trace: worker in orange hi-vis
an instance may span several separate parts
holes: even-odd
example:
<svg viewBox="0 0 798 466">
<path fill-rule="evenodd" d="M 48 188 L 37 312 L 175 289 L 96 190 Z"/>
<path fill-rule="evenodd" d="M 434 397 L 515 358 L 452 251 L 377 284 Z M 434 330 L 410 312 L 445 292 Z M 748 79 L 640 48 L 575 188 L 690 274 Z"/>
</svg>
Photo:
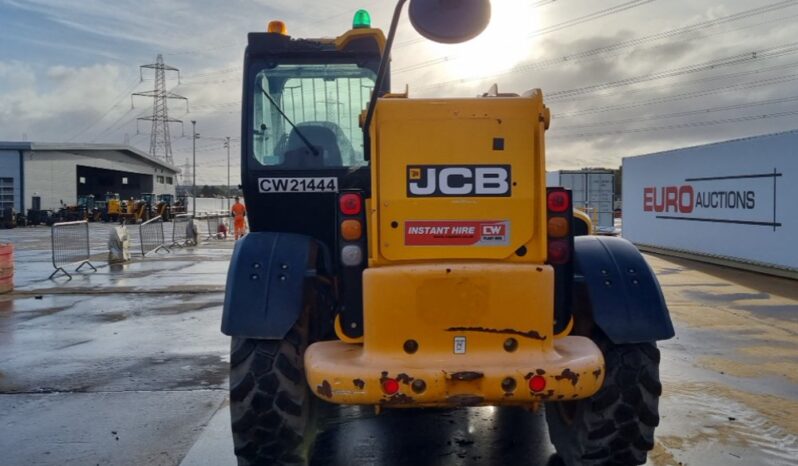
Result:
<svg viewBox="0 0 798 466">
<path fill-rule="evenodd" d="M 237 195 L 235 198 L 235 202 L 231 208 L 231 212 L 234 218 L 234 236 L 235 240 L 237 240 L 242 237 L 243 237 L 245 233 L 246 223 L 245 216 L 246 218 L 246 209 L 244 205 L 240 203 L 240 199 Z"/>
</svg>

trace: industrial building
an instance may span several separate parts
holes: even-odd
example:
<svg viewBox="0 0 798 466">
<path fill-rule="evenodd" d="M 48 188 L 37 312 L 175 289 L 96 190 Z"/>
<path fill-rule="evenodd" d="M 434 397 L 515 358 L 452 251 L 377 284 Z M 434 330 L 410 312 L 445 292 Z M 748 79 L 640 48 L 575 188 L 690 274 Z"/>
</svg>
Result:
<svg viewBox="0 0 798 466">
<path fill-rule="evenodd" d="M 152 157 L 137 149 L 127 145 L 17 142 L 0 142 L 0 210 L 11 207 L 20 212 L 25 212 L 29 209 L 56 210 L 63 204 L 76 205 L 79 196 L 94 195 L 96 199 L 103 199 L 106 193 L 118 193 L 122 199 L 133 197 L 138 199 L 142 193 L 175 194 L 178 169 Z"/>
</svg>

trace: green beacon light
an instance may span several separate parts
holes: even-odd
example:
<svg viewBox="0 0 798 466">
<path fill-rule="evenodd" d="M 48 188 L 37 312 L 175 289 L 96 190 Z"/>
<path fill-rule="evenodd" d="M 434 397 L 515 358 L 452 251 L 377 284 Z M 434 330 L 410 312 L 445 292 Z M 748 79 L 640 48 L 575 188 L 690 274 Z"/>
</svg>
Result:
<svg viewBox="0 0 798 466">
<path fill-rule="evenodd" d="M 370 28 L 371 26 L 371 18 L 369 12 L 363 9 L 360 9 L 355 13 L 353 21 L 353 29 Z"/>
</svg>

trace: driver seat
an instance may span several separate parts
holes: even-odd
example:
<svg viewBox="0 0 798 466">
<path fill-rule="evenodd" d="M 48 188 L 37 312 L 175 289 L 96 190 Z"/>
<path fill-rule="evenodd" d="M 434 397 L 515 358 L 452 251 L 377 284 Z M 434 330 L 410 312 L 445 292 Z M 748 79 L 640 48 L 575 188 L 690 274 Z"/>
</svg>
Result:
<svg viewBox="0 0 798 466">
<path fill-rule="evenodd" d="M 284 167 L 297 169 L 302 168 L 317 168 L 342 167 L 342 158 L 335 133 L 331 128 L 315 124 L 299 125 L 298 129 L 310 142 L 315 147 L 322 153 L 318 155 L 313 155 L 294 128 L 289 135 L 283 165 Z"/>
</svg>

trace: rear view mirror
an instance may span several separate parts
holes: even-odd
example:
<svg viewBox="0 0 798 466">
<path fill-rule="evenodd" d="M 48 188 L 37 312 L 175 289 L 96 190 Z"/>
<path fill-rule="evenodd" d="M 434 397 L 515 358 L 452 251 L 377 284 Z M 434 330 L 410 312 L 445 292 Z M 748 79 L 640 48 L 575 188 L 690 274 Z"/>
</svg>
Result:
<svg viewBox="0 0 798 466">
<path fill-rule="evenodd" d="M 410 21 L 417 32 L 426 38 L 436 42 L 451 44 L 465 42 L 479 35 L 488 26 L 491 15 L 491 6 L 489 0 L 411 0 L 409 8 Z"/>
</svg>

